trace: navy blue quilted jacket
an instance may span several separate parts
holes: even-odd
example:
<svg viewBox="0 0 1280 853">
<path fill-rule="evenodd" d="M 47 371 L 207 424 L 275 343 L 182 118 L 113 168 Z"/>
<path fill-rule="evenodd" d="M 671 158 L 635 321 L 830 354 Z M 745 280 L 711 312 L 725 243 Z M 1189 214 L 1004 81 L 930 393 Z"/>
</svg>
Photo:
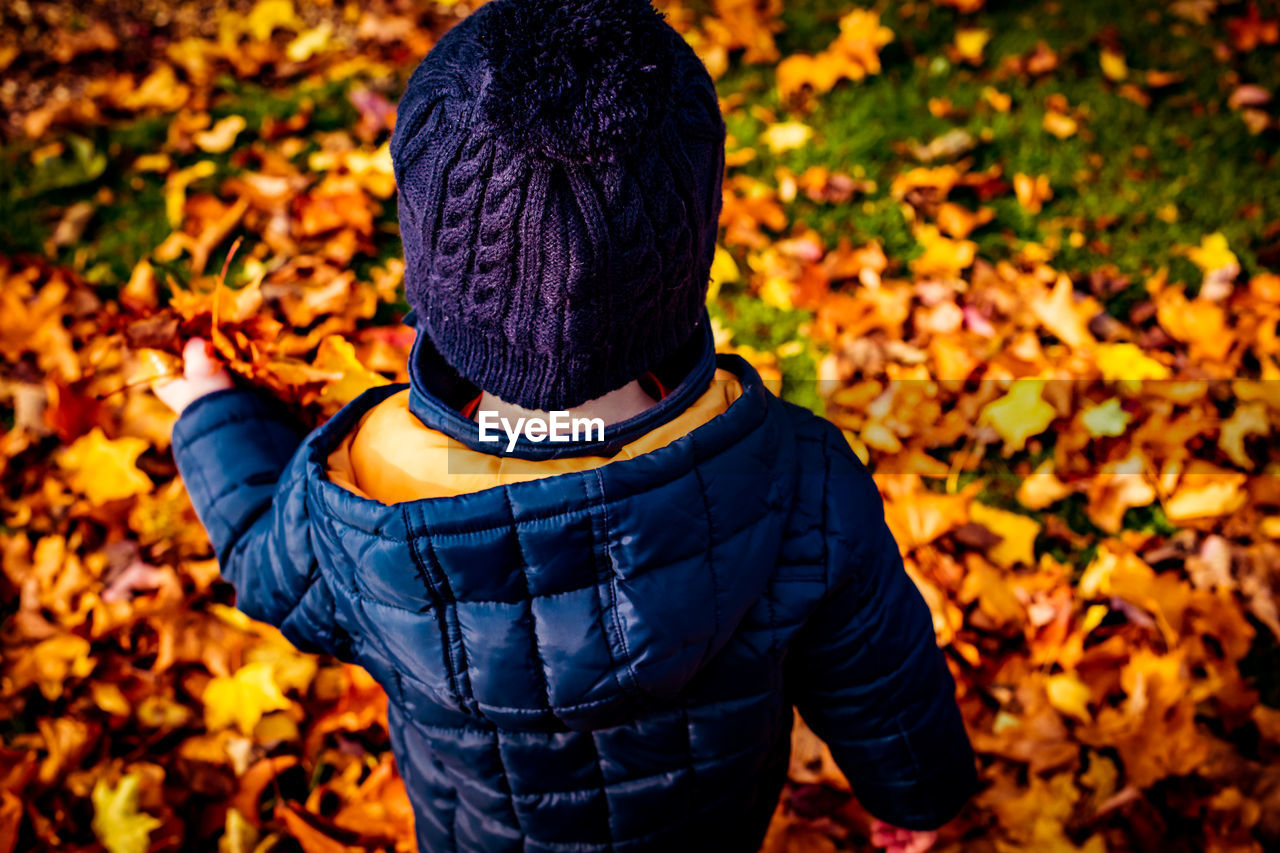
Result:
<svg viewBox="0 0 1280 853">
<path fill-rule="evenodd" d="M 751 851 L 758 847 L 786 775 L 793 704 L 827 743 L 865 808 L 892 825 L 933 829 L 953 817 L 976 786 L 973 756 L 953 697 L 954 684 L 934 638 L 930 613 L 902 566 L 876 487 L 835 427 L 767 392 L 753 368 L 737 357 L 719 356 L 719 366 L 738 375 L 744 391 L 725 413 L 659 451 L 585 471 L 452 497 L 389 505 L 359 497 L 325 477 L 327 455 L 363 414 L 400 387 L 370 390 L 305 439 L 282 410 L 252 391 L 232 390 L 205 397 L 186 410 L 175 428 L 173 452 L 243 612 L 276 626 L 300 648 L 325 652 L 365 667 L 387 690 L 392 748 L 415 809 L 421 851 Z M 411 408 L 428 426 L 474 439 L 474 427 L 441 401 L 425 368 L 413 370 Z M 620 442 L 672 414 L 703 388 L 717 362 L 708 345 L 688 379 L 662 404 L 605 438 Z M 515 453 L 546 452 L 532 444 Z"/>
</svg>

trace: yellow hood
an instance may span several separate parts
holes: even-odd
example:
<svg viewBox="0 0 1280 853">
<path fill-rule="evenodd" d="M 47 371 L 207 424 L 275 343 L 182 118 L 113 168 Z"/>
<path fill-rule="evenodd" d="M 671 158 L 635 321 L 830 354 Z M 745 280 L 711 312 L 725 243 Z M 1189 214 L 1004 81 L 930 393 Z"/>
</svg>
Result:
<svg viewBox="0 0 1280 853">
<path fill-rule="evenodd" d="M 514 483 L 596 468 L 612 462 L 629 459 L 664 447 L 724 413 L 743 391 L 735 374 L 720 368 L 705 393 L 675 418 L 626 445 L 613 457 L 583 456 L 546 460 L 529 460 L 491 454 L 471 448 L 423 424 L 408 408 L 409 390 L 391 396 L 369 411 L 328 457 L 327 478 L 359 496 L 390 504 L 429 498 L 449 497 Z"/>
</svg>

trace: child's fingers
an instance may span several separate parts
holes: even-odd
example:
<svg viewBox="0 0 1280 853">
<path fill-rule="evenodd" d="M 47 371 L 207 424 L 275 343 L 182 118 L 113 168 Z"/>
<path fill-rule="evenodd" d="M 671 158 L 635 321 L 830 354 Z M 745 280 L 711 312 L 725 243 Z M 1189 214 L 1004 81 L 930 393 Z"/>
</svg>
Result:
<svg viewBox="0 0 1280 853">
<path fill-rule="evenodd" d="M 210 377 L 219 372 L 222 368 L 211 356 L 209 343 L 202 338 L 192 338 L 186 344 L 183 351 L 184 373 L 187 379 L 197 379 Z"/>
<path fill-rule="evenodd" d="M 933 847 L 937 837 L 937 832 L 913 832 L 911 840 L 905 848 L 903 853 L 925 853 Z"/>
<path fill-rule="evenodd" d="M 890 850 L 896 850 L 905 840 L 897 828 L 888 825 L 872 826 L 871 841 L 875 847 Z"/>
<path fill-rule="evenodd" d="M 929 831 L 914 831 L 893 826 L 877 819 L 872 822 L 870 829 L 870 838 L 872 845 L 889 853 L 924 853 L 930 849 L 936 841 L 937 833 Z"/>
<path fill-rule="evenodd" d="M 234 387 L 230 374 L 212 356 L 208 343 L 199 337 L 187 341 L 183 351 L 183 377 L 154 384 L 153 389 L 158 397 L 179 415 L 194 401 L 209 394 Z"/>
</svg>

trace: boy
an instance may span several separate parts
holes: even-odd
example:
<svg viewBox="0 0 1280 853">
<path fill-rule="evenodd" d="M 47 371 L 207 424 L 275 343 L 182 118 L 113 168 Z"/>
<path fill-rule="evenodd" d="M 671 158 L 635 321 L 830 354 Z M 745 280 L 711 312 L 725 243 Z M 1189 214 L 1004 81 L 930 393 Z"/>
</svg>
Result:
<svg viewBox="0 0 1280 853">
<path fill-rule="evenodd" d="M 973 759 L 927 608 L 903 569 L 873 481 L 833 425 L 772 396 L 746 361 L 715 354 L 704 303 L 717 232 L 725 132 L 712 81 L 695 55 L 646 0 L 491 0 L 446 35 L 414 73 L 400 106 L 393 141 L 408 299 L 418 328 L 408 386 L 370 390 L 304 440 L 270 402 L 234 386 L 196 341 L 186 350 L 186 377 L 157 389 L 182 414 L 174 430 L 174 456 L 243 611 L 278 626 L 293 643 L 363 665 L 387 688 L 392 747 L 414 808 L 422 851 L 751 851 L 758 847 L 786 775 L 793 703 L 830 748 L 864 806 L 878 818 L 874 841 L 893 850 L 923 851 L 977 783 Z M 569 441 L 543 441 L 550 412 L 600 420 L 605 428 Z M 509 441 L 482 441 L 480 420 L 529 424 Z"/>
</svg>

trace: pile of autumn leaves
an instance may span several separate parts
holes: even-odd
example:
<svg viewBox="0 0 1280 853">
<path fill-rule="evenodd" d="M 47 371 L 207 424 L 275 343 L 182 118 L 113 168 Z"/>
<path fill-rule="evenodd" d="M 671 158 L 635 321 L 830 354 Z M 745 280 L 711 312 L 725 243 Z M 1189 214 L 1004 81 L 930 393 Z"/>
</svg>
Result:
<svg viewBox="0 0 1280 853">
<path fill-rule="evenodd" d="M 877 472 L 890 523 L 956 672 L 962 706 L 988 786 L 940 844 L 980 843 L 1002 850 L 1123 850 L 1177 832 L 1212 850 L 1251 850 L 1280 835 L 1280 711 L 1264 706 L 1238 669 L 1261 630 L 1280 637 L 1280 481 L 1268 452 L 1280 414 L 1280 277 L 1242 278 L 1238 261 L 1220 234 L 1181 249 L 1203 273 L 1196 293 L 1156 272 L 1128 317 L 1110 317 L 1100 300 L 1109 283 L 1077 280 L 1054 264 L 1055 246 L 1028 244 L 999 264 L 980 258 L 970 233 L 993 217 L 958 200 L 1012 195 L 1033 214 L 1053 192 L 1043 176 L 972 170 L 965 161 L 904 170 L 890 187 L 923 251 L 909 264 L 886 256 L 879 243 L 827 245 L 806 223 L 790 221 L 786 204 L 801 194 L 821 204 L 847 204 L 863 187 L 835 165 L 760 181 L 737 170 L 760 144 L 780 151 L 806 142 L 803 101 L 880 71 L 879 52 L 895 35 L 870 10 L 848 12 L 832 45 L 812 56 L 777 56 L 780 2 L 715 1 L 708 17 L 672 2 L 665 9 L 717 76 L 738 50 L 743 62 L 777 63 L 776 85 L 801 118 L 771 123 L 759 140 L 732 140 L 714 288 L 742 286 L 773 308 L 812 311 L 807 337 L 785 347 L 818 354 L 829 414 Z M 281 395 L 307 419 L 322 419 L 369 386 L 402 377 L 412 332 L 374 322 L 379 306 L 396 302 L 402 266 L 393 259 L 358 277 L 352 260 L 378 255 L 378 218 L 394 192 L 385 140 L 394 115 L 385 96 L 353 84 L 356 127 L 312 136 L 305 111 L 241 144 L 244 118 L 211 119 L 204 105 L 217 70 L 246 76 L 293 65 L 313 73 L 372 74 L 367 41 L 393 33 L 425 50 L 433 35 L 410 16 L 372 15 L 338 25 L 302 22 L 289 0 L 259 0 L 248 13 L 226 17 L 217 40 L 184 42 L 144 77 L 102 81 L 87 99 L 27 118 L 33 136 L 110 111 L 173 115 L 165 145 L 129 166 L 138 175 L 162 175 L 172 232 L 107 302 L 73 272 L 38 259 L 0 258 L 0 395 L 13 416 L 0 444 L 5 623 L 0 708 L 0 853 L 22 847 L 135 851 L 206 846 L 253 851 L 286 834 L 314 853 L 354 846 L 412 849 L 411 814 L 388 751 L 381 693 L 361 671 L 304 655 L 233 610 L 167 450 L 172 418 L 147 387 L 181 368 L 175 356 L 187 336 L 206 335 L 238 374 Z M 829 850 L 856 831 L 856 808 L 807 796 L 815 785 L 845 786 L 819 746 L 800 730 L 791 790 L 766 843 L 769 850 Z M 244 237 L 234 289 L 209 264 L 236 235 Z M 1069 134 L 1072 106 L 1060 103 L 1045 124 Z M 166 263 L 185 263 L 193 279 L 182 287 L 162 273 Z M 221 177 L 212 155 L 237 151 L 235 176 Z M 770 376 L 780 354 L 741 349 Z M 1010 97 L 992 87 L 981 109 L 1009 111 Z M 1164 524 L 1125 524 L 1136 511 Z M 951 1 L 963 13 L 981 0 Z"/>
</svg>

